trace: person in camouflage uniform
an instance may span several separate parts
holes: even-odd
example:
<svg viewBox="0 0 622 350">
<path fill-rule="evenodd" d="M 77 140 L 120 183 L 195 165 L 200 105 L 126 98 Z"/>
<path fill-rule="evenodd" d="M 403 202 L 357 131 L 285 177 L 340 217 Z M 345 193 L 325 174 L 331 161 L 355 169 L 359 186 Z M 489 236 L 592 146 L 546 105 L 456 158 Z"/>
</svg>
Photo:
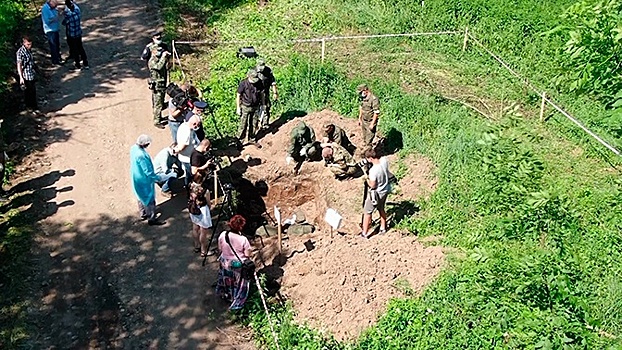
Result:
<svg viewBox="0 0 622 350">
<path fill-rule="evenodd" d="M 350 154 L 354 154 L 356 148 L 351 142 L 347 136 L 345 131 L 341 128 L 331 123 L 329 123 L 324 125 L 323 129 L 322 140 L 322 147 L 324 148 L 329 146 L 334 143 L 339 145 L 346 149 Z"/>
<path fill-rule="evenodd" d="M 153 119 L 154 125 L 159 128 L 164 129 L 165 127 L 162 122 L 161 115 L 164 103 L 165 92 L 167 83 L 168 58 L 171 52 L 163 51 L 161 47 L 154 45 L 152 48 L 151 55 L 148 64 L 150 74 L 149 87 L 152 91 L 152 97 Z"/>
<path fill-rule="evenodd" d="M 296 161 L 297 163 L 301 163 L 306 159 L 314 156 L 317 151 L 315 147 L 312 147 L 316 141 L 315 133 L 312 128 L 307 125 L 303 120 L 290 132 L 290 143 L 287 150 L 287 156 L 286 161 L 289 165 L 292 161 Z"/>
<path fill-rule="evenodd" d="M 380 111 L 378 98 L 372 94 L 366 84 L 362 84 L 357 87 L 357 92 L 359 93 L 361 101 L 359 112 L 359 124 L 361 127 L 364 149 L 370 148 L 375 135 Z"/>
<path fill-rule="evenodd" d="M 260 108 L 261 113 L 260 118 L 260 128 L 267 128 L 269 124 L 271 107 L 270 93 L 272 89 L 272 98 L 275 102 L 278 98 L 278 90 L 275 78 L 271 68 L 267 66 L 264 59 L 258 59 L 256 67 L 257 73 L 258 71 L 258 76 L 261 81 L 264 95 L 264 104 Z"/>
<path fill-rule="evenodd" d="M 338 144 L 334 143 L 330 146 L 326 147 L 322 150 L 322 158 L 324 159 L 325 165 L 329 167 L 330 171 L 334 174 L 336 178 L 341 179 L 351 176 L 354 176 L 358 170 L 357 165 L 352 156 L 346 149 Z"/>
</svg>

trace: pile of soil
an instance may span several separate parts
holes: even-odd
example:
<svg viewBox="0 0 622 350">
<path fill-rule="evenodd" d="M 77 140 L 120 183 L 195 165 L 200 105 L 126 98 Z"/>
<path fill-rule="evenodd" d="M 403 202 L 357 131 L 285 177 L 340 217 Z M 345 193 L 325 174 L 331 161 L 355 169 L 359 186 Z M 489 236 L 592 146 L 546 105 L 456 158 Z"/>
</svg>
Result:
<svg viewBox="0 0 622 350">
<path fill-rule="evenodd" d="M 390 298 L 415 295 L 439 272 L 443 262 L 443 253 L 440 247 L 424 247 L 413 235 L 404 235 L 392 228 L 387 234 L 374 236 L 368 240 L 359 236 L 360 227 L 363 185 L 360 179 L 338 181 L 322 162 L 305 162 L 298 175 L 293 175 L 293 165 L 287 165 L 285 161 L 290 132 L 302 119 L 315 130 L 317 139 L 321 138 L 322 125 L 331 122 L 345 129 L 354 145 L 361 144 L 356 120 L 344 118 L 331 111 L 323 111 L 291 120 L 264 136 L 260 142 L 261 148 L 248 145 L 233 166 L 239 166 L 249 183 L 268 183 L 267 193 L 263 197 L 268 214 L 273 215 L 273 206 L 279 206 L 283 218 L 288 218 L 298 210 L 304 211 L 307 221 L 317 228 L 313 234 L 301 236 L 285 235 L 283 255 L 278 255 L 278 244 L 274 235 L 255 242 L 259 251 L 257 259 L 268 267 L 263 270 L 276 279 L 281 288 L 281 293 L 293 303 L 298 321 L 310 323 L 314 327 L 330 332 L 339 339 L 352 339 L 376 320 L 378 314 L 384 311 Z M 414 215 L 418 209 L 415 201 L 432 193 L 436 186 L 435 168 L 431 161 L 420 155 L 412 155 L 401 161 L 407 168 L 395 194 L 390 196 L 387 208 L 390 220 L 399 221 L 400 217 Z M 328 208 L 334 208 L 344 219 L 338 232 L 332 232 L 323 219 Z M 389 155 L 390 164 L 397 164 L 397 155 Z"/>
</svg>

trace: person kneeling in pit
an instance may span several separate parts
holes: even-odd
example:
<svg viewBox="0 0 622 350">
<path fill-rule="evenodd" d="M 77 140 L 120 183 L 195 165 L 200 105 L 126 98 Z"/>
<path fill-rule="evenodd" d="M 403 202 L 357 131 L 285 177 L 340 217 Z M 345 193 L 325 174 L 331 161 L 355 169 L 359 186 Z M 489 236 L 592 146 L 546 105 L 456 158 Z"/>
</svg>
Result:
<svg viewBox="0 0 622 350">
<path fill-rule="evenodd" d="M 341 128 L 331 123 L 323 125 L 322 146 L 324 148 L 331 144 L 337 144 L 341 146 L 348 151 L 349 154 L 353 155 L 356 150 L 356 146 L 353 145 L 347 136 L 345 131 Z"/>
<path fill-rule="evenodd" d="M 305 122 L 301 121 L 290 133 L 290 141 L 287 152 L 286 162 L 289 166 L 294 160 L 296 163 L 295 171 L 299 168 L 303 161 L 308 160 L 313 160 L 317 157 L 319 157 L 319 142 L 316 141 L 314 132 L 312 128 L 308 126 Z"/>
<path fill-rule="evenodd" d="M 322 153 L 322 157 L 324 160 L 325 164 L 335 176 L 339 180 L 354 176 L 357 173 L 358 169 L 357 165 L 353 158 L 344 147 L 343 147 L 338 144 L 334 143 L 329 146 L 323 148 Z"/>
</svg>

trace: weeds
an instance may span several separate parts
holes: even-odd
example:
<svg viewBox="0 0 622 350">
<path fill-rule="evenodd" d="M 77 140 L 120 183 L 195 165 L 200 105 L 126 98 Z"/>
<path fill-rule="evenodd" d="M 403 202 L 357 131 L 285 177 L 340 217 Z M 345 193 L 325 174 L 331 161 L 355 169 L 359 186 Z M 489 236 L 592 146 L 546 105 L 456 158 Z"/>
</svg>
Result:
<svg viewBox="0 0 622 350">
<path fill-rule="evenodd" d="M 353 87 L 365 80 L 381 99 L 382 118 L 379 127 L 385 132 L 398 129 L 403 135 L 403 154 L 416 151 L 432 159 L 439 169 L 439 189 L 427 200 L 419 202 L 416 216 L 404 219 L 401 226 L 421 236 L 444 236 L 443 243 L 458 248 L 467 255 L 452 257 L 453 262 L 421 296 L 392 301 L 378 323 L 351 344 L 340 343 L 307 327 L 295 324 L 289 306 L 273 306 L 282 348 L 325 349 L 396 349 L 425 348 L 478 349 L 500 347 L 551 349 L 621 347 L 622 311 L 619 300 L 622 270 L 622 217 L 620 211 L 622 184 L 591 142 L 560 118 L 543 125 L 533 119 L 537 97 L 524 90 L 485 55 L 472 48 L 463 53 L 455 37 L 363 42 L 331 46 L 335 53 L 326 65 L 318 62 L 316 49 L 306 47 L 293 54 L 291 44 L 276 39 L 350 33 L 379 33 L 458 29 L 469 24 L 469 30 L 540 86 L 546 87 L 591 127 L 619 143 L 615 116 L 607 113 L 603 105 L 586 97 L 558 92 L 553 80 L 559 73 L 558 49 L 564 45 L 564 38 L 540 35 L 561 23 L 558 15 L 573 2 L 562 0 L 546 3 L 524 0 L 511 3 L 473 0 L 464 2 L 425 1 L 425 7 L 413 1 L 308 1 L 278 0 L 258 9 L 254 3 L 242 2 L 216 9 L 217 3 L 208 1 L 205 8 L 228 15 L 207 20 L 219 38 L 266 38 L 255 45 L 274 67 L 282 100 L 273 107 L 274 115 L 286 118 L 293 114 L 328 108 L 355 118 L 357 105 Z M 216 119 L 230 135 L 238 122 L 233 114 L 235 86 L 253 62 L 234 59 L 230 48 L 221 47 L 208 52 L 209 73 L 200 84 L 214 108 Z M 487 120 L 444 96 L 479 95 L 498 112 L 494 121 Z M 258 342 L 269 348 L 275 348 L 264 316 L 255 299 L 248 311 Z M 503 113 L 504 105 L 520 106 L 515 113 Z"/>
</svg>

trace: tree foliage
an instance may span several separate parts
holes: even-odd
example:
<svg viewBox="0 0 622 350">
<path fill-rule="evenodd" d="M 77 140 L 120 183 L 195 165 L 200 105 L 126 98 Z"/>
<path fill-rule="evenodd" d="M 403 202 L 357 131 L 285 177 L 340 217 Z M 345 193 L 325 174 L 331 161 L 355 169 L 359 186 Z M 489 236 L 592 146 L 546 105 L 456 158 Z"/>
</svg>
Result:
<svg viewBox="0 0 622 350">
<path fill-rule="evenodd" d="M 592 94 L 611 104 L 621 105 L 622 101 L 615 103 L 622 98 L 619 92 L 622 87 L 622 0 L 602 0 L 595 2 L 591 0 L 583 0 L 572 5 L 562 14 L 565 24 L 554 29 L 550 33 L 561 33 L 567 40 L 563 49 L 562 64 L 564 71 L 558 78 L 558 83 L 564 85 L 571 91 Z"/>
</svg>

